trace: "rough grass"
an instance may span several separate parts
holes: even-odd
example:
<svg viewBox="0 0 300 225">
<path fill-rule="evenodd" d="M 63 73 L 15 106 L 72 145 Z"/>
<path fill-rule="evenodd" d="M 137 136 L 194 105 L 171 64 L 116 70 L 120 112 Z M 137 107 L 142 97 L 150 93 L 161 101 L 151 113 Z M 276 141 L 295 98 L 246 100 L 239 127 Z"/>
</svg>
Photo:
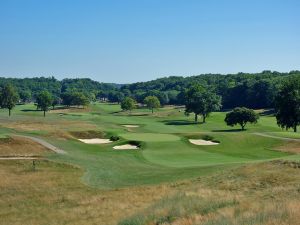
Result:
<svg viewBox="0 0 300 225">
<path fill-rule="evenodd" d="M 51 153 L 47 148 L 29 139 L 24 138 L 20 137 L 8 137 L 4 138 L 0 138 L 0 157 L 24 156 L 44 156 Z"/>
<path fill-rule="evenodd" d="M 188 217 L 188 216 L 197 214 L 206 215 L 210 213 L 214 212 L 222 208 L 230 206 L 237 204 L 235 200 L 221 200 L 204 198 L 199 196 L 194 196 L 183 193 L 178 193 L 171 197 L 167 197 L 160 200 L 150 207 L 146 209 L 143 213 L 140 213 L 130 218 L 120 222 L 119 225 L 133 225 L 156 224 L 169 224 L 179 219 Z"/>
<path fill-rule="evenodd" d="M 182 225 L 224 225 L 275 224 L 298 224 L 298 219 L 300 215 L 300 178 L 299 167 L 295 168 L 285 163 L 280 163 L 276 162 L 249 165 L 209 177 L 203 177 L 198 180 L 191 183 L 181 184 L 181 191 L 170 197 L 163 198 L 144 210 L 130 217 L 119 222 L 119 225 L 129 225 L 127 224 L 142 225 L 171 224 Z"/>
<path fill-rule="evenodd" d="M 48 224 L 69 224 L 75 225 L 98 224 L 107 225 L 116 224 L 119 219 L 133 213 L 138 209 L 146 207 L 154 201 L 159 199 L 168 192 L 172 191 L 170 187 L 165 186 L 161 186 L 104 191 L 90 188 L 79 181 L 83 171 L 75 167 L 48 161 L 38 161 L 36 164 L 36 170 L 33 171 L 31 161 L 18 160 L 20 161 L 0 161 L 0 175 L 1 179 L 0 186 L 0 225 L 20 225 L 29 224 L 33 225 Z"/>
<path fill-rule="evenodd" d="M 70 131 L 70 134 L 76 138 L 83 139 L 99 138 L 103 138 L 104 137 L 104 133 L 100 131 L 92 130 L 88 130 L 90 131 Z"/>
</svg>

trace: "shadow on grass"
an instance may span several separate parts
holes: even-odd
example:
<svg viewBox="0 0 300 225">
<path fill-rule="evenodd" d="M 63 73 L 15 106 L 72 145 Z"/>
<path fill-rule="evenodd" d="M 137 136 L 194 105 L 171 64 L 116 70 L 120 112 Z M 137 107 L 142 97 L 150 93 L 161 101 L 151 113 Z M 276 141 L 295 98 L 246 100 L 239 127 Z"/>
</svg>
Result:
<svg viewBox="0 0 300 225">
<path fill-rule="evenodd" d="M 42 110 L 32 109 L 23 109 L 19 111 L 26 112 L 38 112 Z"/>
<path fill-rule="evenodd" d="M 164 121 L 160 121 L 162 122 L 166 125 L 190 125 L 199 124 L 203 124 L 202 122 L 198 122 L 185 120 L 162 120 Z"/>
<path fill-rule="evenodd" d="M 121 116 L 137 117 L 138 117 L 151 115 L 148 113 L 141 113 L 133 114 L 135 113 L 129 114 L 125 114 L 123 113 L 122 115 L 122 111 L 119 111 L 115 112 L 111 112 L 110 114 Z"/>
<path fill-rule="evenodd" d="M 67 109 L 71 109 L 71 108 L 78 109 L 82 109 L 77 107 L 75 108 L 75 107 L 59 106 L 55 106 L 54 110 L 51 106 L 49 109 L 49 110 L 53 111 Z M 19 111 L 26 112 L 32 112 L 41 111 L 43 110 L 37 109 L 22 109 Z"/>
<path fill-rule="evenodd" d="M 246 130 L 238 129 L 225 129 L 227 130 L 224 129 L 222 130 L 212 130 L 212 132 L 242 132 L 247 130 L 245 129 Z"/>
</svg>

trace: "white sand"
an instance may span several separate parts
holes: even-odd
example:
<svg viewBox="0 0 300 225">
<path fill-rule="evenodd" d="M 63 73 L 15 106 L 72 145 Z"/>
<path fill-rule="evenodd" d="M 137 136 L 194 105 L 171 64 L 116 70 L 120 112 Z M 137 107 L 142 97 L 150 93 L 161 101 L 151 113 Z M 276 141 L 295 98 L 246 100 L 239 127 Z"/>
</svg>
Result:
<svg viewBox="0 0 300 225">
<path fill-rule="evenodd" d="M 125 145 L 114 146 L 113 149 L 118 150 L 122 150 L 135 149 L 139 149 L 137 146 L 129 144 L 125 144 Z"/>
<path fill-rule="evenodd" d="M 140 126 L 137 125 L 121 125 L 128 128 L 136 128 Z"/>
<path fill-rule="evenodd" d="M 208 141 L 200 139 L 189 139 L 190 143 L 197 145 L 217 145 L 220 144 L 215 142 L 209 141 Z"/>
<path fill-rule="evenodd" d="M 113 142 L 109 140 L 111 139 L 102 139 L 98 138 L 94 138 L 92 139 L 78 139 L 78 140 L 87 144 L 107 144 Z"/>
</svg>

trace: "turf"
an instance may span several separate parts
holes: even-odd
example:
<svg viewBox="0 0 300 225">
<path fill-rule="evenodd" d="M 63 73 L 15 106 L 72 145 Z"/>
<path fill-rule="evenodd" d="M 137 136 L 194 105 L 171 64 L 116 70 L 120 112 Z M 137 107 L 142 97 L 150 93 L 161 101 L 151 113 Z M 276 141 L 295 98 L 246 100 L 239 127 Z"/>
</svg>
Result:
<svg viewBox="0 0 300 225">
<path fill-rule="evenodd" d="M 167 107 L 160 109 L 153 114 L 148 109 L 136 109 L 132 113 L 122 112 L 118 104 L 102 104 L 97 103 L 92 105 L 87 109 L 62 109 L 54 110 L 44 118 L 42 112 L 35 110 L 35 105 L 20 105 L 15 108 L 11 117 L 7 117 L 7 111 L 0 109 L 0 136 L 5 136 L 14 133 L 20 133 L 40 137 L 48 141 L 52 144 L 68 152 L 68 155 L 52 155 L 48 157 L 55 161 L 73 164 L 81 167 L 85 172 L 82 179 L 87 185 L 108 189 L 140 185 L 154 184 L 198 177 L 203 175 L 212 174 L 217 171 L 246 163 L 267 160 L 284 157 L 291 159 L 297 159 L 299 155 L 292 155 L 288 153 L 274 150 L 278 146 L 284 144 L 284 140 L 254 135 L 255 132 L 265 132 L 280 136 L 291 135 L 291 132 L 283 132 L 276 124 L 275 118 L 271 116 L 262 116 L 257 124 L 248 126 L 246 131 L 241 132 L 238 127 L 227 127 L 224 122 L 225 112 L 213 112 L 205 124 L 200 123 L 194 123 L 193 118 L 184 116 L 183 111 L 173 107 Z M 94 130 L 121 137 L 120 141 L 103 145 L 91 145 L 82 143 L 72 137 L 71 133 L 75 131 L 89 131 Z M 209 135 L 221 142 L 218 146 L 196 146 L 188 142 L 188 136 Z M 111 147 L 131 140 L 142 141 L 142 149 L 131 151 L 116 151 Z M 140 126 L 136 128 L 125 128 L 123 124 L 135 124 Z"/>
</svg>

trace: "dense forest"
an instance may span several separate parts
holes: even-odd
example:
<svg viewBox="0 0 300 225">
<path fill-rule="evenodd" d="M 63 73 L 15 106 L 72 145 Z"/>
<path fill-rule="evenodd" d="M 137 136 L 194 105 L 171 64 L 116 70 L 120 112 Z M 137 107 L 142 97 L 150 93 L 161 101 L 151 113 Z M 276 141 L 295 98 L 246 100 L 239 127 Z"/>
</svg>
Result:
<svg viewBox="0 0 300 225">
<path fill-rule="evenodd" d="M 300 71 L 293 71 L 286 73 L 282 73 L 274 71 L 265 71 L 254 74 L 244 73 L 221 75 L 223 74 L 206 74 L 188 77 L 174 76 L 162 78 L 146 82 L 142 82 L 120 85 L 121 84 L 101 83 L 87 78 L 81 79 L 64 79 L 60 81 L 52 77 L 26 78 L 22 79 L 16 78 L 6 78 L 0 77 L 0 88 L 5 86 L 6 84 L 10 84 L 16 88 L 20 98 L 24 102 L 35 101 L 39 93 L 46 90 L 56 98 L 60 98 L 74 92 L 79 92 L 84 95 L 91 101 L 99 99 L 115 102 L 120 102 L 126 97 L 131 97 L 140 103 L 148 96 L 156 96 L 162 105 L 169 104 L 184 104 L 185 100 L 184 98 L 186 90 L 194 84 L 199 84 L 204 88 L 221 96 L 223 109 L 227 109 L 242 106 L 255 109 L 260 108 L 269 108 L 274 106 L 274 99 L 278 92 L 283 80 L 292 76 L 300 76 Z"/>
</svg>

